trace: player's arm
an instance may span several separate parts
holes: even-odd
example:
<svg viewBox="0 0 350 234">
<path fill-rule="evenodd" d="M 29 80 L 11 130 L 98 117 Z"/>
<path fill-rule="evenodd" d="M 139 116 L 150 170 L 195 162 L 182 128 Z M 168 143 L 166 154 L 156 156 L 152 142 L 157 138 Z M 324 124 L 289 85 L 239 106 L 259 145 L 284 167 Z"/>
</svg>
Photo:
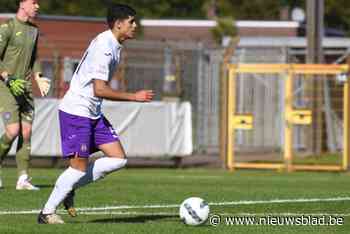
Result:
<svg viewBox="0 0 350 234">
<path fill-rule="evenodd" d="M 0 80 L 2 80 L 9 88 L 12 93 L 16 96 L 22 95 L 23 94 L 25 90 L 24 86 L 26 81 L 21 79 L 17 79 L 16 77 L 12 76 L 11 75 L 4 65 L 3 61 L 1 59 L 0 62 Z M 0 55 L 3 55 L 7 47 L 13 31 L 13 28 L 12 21 L 5 21 L 7 22 L 1 24 L 0 27 Z"/>
<path fill-rule="evenodd" d="M 47 96 L 51 86 L 51 80 L 48 78 L 43 76 L 42 73 L 42 68 L 40 62 L 38 58 L 38 38 L 37 41 L 36 41 L 33 53 L 33 57 L 34 63 L 33 68 L 34 78 L 38 86 L 40 92 L 42 97 Z"/>
<path fill-rule="evenodd" d="M 127 92 L 122 92 L 114 90 L 110 87 L 106 81 L 97 79 L 93 80 L 94 93 L 96 97 L 98 97 L 110 100 L 117 101 L 132 101 L 143 102 L 147 102 L 151 101 L 154 95 L 153 91 L 151 90 L 141 90 L 137 92 L 133 93 Z"/>
<path fill-rule="evenodd" d="M 11 34 L 11 27 L 10 22 L 5 22 L 0 25 L 0 54 L 1 56 L 4 52 L 8 44 Z M 3 79 L 1 80 L 6 81 L 9 75 L 7 70 L 5 69 L 4 64 L 2 60 L 0 60 L 0 79 Z"/>
</svg>

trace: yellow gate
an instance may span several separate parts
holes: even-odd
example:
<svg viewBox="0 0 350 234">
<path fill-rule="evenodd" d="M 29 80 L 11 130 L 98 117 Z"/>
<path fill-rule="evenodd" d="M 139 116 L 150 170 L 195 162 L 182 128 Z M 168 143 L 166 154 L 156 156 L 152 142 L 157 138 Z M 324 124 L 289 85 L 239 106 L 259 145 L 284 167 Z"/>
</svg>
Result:
<svg viewBox="0 0 350 234">
<path fill-rule="evenodd" d="M 224 150 L 226 157 L 226 167 L 231 170 L 242 168 L 273 169 L 290 171 L 297 170 L 323 170 L 336 171 L 347 170 L 348 166 L 349 152 L 349 100 L 348 65 L 301 64 L 242 64 L 236 65 L 230 64 L 228 67 L 229 74 L 226 91 L 227 95 L 226 124 L 227 129 L 226 146 Z M 257 75 L 272 74 L 278 75 L 284 79 L 283 84 L 283 98 L 284 108 L 282 116 L 283 122 L 283 135 L 284 139 L 283 143 L 282 152 L 283 156 L 281 161 L 272 163 L 266 162 L 259 163 L 255 162 L 240 162 L 236 161 L 236 137 L 237 131 L 250 131 L 254 130 L 255 120 L 253 113 L 238 113 L 236 109 L 237 90 L 236 77 L 243 74 L 253 74 Z M 293 132 L 296 126 L 314 126 L 313 132 L 320 132 L 319 128 L 323 128 L 325 124 L 320 113 L 324 113 L 323 107 L 318 107 L 318 110 L 311 108 L 297 108 L 293 103 L 296 101 L 294 89 L 296 78 L 305 84 L 305 93 L 322 86 L 322 80 L 326 79 L 330 79 L 335 83 L 335 77 L 344 78 L 335 85 L 341 87 L 342 130 L 342 149 L 341 162 L 334 164 L 312 164 L 294 163 L 293 136 Z M 320 97 L 313 95 L 313 102 L 320 102 Z M 317 139 L 322 140 L 325 134 L 321 135 Z M 303 138 L 307 141 L 310 134 Z M 310 102 L 311 98 L 307 97 L 305 99 Z M 317 148 L 322 151 L 322 145 Z"/>
</svg>

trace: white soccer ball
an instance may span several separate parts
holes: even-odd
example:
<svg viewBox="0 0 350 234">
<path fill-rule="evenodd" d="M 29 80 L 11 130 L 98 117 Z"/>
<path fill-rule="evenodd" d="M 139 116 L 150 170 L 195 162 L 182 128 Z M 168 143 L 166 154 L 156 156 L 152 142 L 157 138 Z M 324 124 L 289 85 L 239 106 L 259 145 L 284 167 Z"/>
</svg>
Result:
<svg viewBox="0 0 350 234">
<path fill-rule="evenodd" d="M 203 223 L 208 219 L 209 213 L 209 206 L 207 202 L 202 199 L 198 197 L 190 197 L 183 201 L 183 202 L 180 206 L 179 214 L 181 219 L 185 224 L 194 226 L 199 225 Z"/>
</svg>

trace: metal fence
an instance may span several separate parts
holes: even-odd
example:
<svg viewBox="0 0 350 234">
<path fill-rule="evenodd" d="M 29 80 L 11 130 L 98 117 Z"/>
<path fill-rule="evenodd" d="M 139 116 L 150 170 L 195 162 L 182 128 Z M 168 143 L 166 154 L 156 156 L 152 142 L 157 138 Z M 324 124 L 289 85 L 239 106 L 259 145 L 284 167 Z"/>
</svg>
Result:
<svg viewBox="0 0 350 234">
<path fill-rule="evenodd" d="M 125 89 L 132 91 L 145 88 L 149 88 L 154 90 L 156 94 L 156 100 L 161 100 L 170 97 L 178 96 L 182 100 L 191 102 L 192 106 L 193 120 L 194 150 L 198 153 L 219 153 L 220 127 L 220 102 L 221 94 L 220 79 L 225 79 L 221 74 L 221 70 L 223 59 L 224 49 L 214 49 L 206 48 L 200 43 L 139 42 L 135 41 L 126 45 L 124 57 L 125 61 L 124 76 L 125 80 L 120 82 Z M 243 62 L 248 63 L 283 63 L 287 61 L 287 54 L 285 48 L 239 48 L 232 59 L 233 63 Z M 269 101 L 268 97 L 271 93 L 266 92 L 267 97 L 256 96 L 256 98 L 265 100 L 267 105 Z M 242 102 L 244 102 L 245 92 L 242 88 L 241 97 Z M 266 115 L 261 118 L 268 123 L 271 121 Z M 261 135 L 260 140 L 256 141 L 265 141 L 267 136 Z M 258 81 L 257 85 L 264 85 Z"/>
<path fill-rule="evenodd" d="M 228 103 L 227 125 L 228 129 L 227 146 L 227 154 L 228 168 L 268 168 L 292 170 L 345 170 L 348 166 L 348 142 L 347 138 L 349 126 L 348 107 L 349 93 L 347 77 L 349 65 L 310 64 L 292 64 L 233 64 L 229 66 Z M 234 157 L 236 152 L 241 152 L 240 159 Z M 252 152 L 260 153 L 253 157 Z M 326 139 L 333 138 L 331 142 Z M 329 98 L 327 103 L 325 96 Z M 331 115 L 328 121 L 327 115 Z M 271 165 L 270 161 L 275 161 Z"/>
<path fill-rule="evenodd" d="M 237 79 L 237 111 L 240 113 L 250 113 L 256 116 L 256 122 L 258 122 L 259 128 L 256 128 L 253 136 L 249 136 L 240 131 L 237 136 L 237 140 L 242 149 L 251 151 L 255 148 L 261 151 L 264 149 L 278 149 L 283 143 L 283 132 L 281 132 L 283 121 L 281 117 L 283 110 L 283 98 L 284 93 L 283 88 L 283 81 L 274 75 L 266 74 L 261 77 L 254 74 L 242 74 Z M 285 63 L 287 60 L 287 54 L 285 49 L 277 47 L 278 48 L 242 48 L 238 50 L 235 56 L 232 60 L 233 64 L 243 63 L 247 64 L 252 63 L 267 63 L 271 64 L 278 63 Z"/>
<path fill-rule="evenodd" d="M 124 73 L 125 80 L 118 81 L 126 90 L 133 91 L 145 88 L 154 90 L 156 94 L 155 100 L 167 100 L 177 98 L 182 101 L 189 101 L 192 105 L 193 133 L 194 151 L 203 153 L 219 151 L 219 126 L 220 72 L 223 50 L 218 50 L 206 49 L 201 43 L 137 42 L 130 42 L 126 46 L 124 57 L 125 66 Z"/>
</svg>

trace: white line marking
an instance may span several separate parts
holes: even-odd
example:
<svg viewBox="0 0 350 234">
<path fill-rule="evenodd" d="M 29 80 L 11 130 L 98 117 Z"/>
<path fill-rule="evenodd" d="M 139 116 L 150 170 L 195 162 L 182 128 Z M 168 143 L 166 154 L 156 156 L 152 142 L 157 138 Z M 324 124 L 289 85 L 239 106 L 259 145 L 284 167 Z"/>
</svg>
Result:
<svg viewBox="0 0 350 234">
<path fill-rule="evenodd" d="M 104 211 L 102 212 L 79 212 L 79 216 L 80 214 L 89 215 L 136 215 L 153 216 L 178 216 L 179 214 L 175 212 L 172 213 L 168 212 L 154 212 L 156 213 L 148 212 L 123 212 L 117 211 L 119 212 L 113 211 Z"/>
<path fill-rule="evenodd" d="M 315 216 L 313 217 L 322 216 L 331 216 L 346 217 L 350 216 L 350 213 L 215 213 L 215 215 L 228 216 L 255 216 L 259 217 L 276 216 Z M 176 212 L 170 213 L 172 212 L 154 212 L 156 213 L 148 212 L 133 212 L 111 211 L 93 212 L 95 211 L 91 212 L 79 212 L 79 214 L 90 215 L 140 215 L 155 216 L 159 215 L 160 216 L 177 216 L 180 215 Z"/>
<path fill-rule="evenodd" d="M 350 201 L 350 197 L 336 197 L 334 198 L 310 198 L 290 199 L 275 199 L 271 200 L 251 201 L 241 201 L 225 202 L 213 203 L 209 203 L 209 205 L 219 206 L 224 205 L 243 205 L 262 204 L 266 204 L 285 203 L 299 203 L 318 202 L 325 202 L 344 201 Z"/>
<path fill-rule="evenodd" d="M 33 214 L 39 214 L 40 210 L 23 210 L 21 211 L 0 211 L 0 215 L 18 215 Z"/>
<path fill-rule="evenodd" d="M 190 175 L 191 176 L 187 175 L 186 176 L 184 175 L 179 175 L 177 176 L 168 176 L 168 178 L 172 178 L 185 179 L 202 179 L 200 180 L 207 179 L 220 179 L 224 177 L 222 176 L 201 176 L 197 175 L 199 176 L 192 175 L 194 176 Z M 164 178 L 163 176 L 162 178 Z"/>
<path fill-rule="evenodd" d="M 323 202 L 346 201 L 350 201 L 350 197 L 337 197 L 335 198 L 313 198 L 309 199 L 305 198 L 301 199 L 282 199 L 264 200 L 256 201 L 252 200 L 244 201 L 220 202 L 212 203 L 214 202 L 208 204 L 211 206 L 217 206 L 240 205 L 245 205 L 264 204 L 287 203 L 298 203 L 319 202 Z M 132 206 L 116 206 L 102 207 L 89 208 L 87 207 L 83 208 L 79 208 L 76 210 L 83 211 L 96 211 L 107 210 L 130 209 L 145 209 L 168 208 L 176 208 L 180 206 L 176 204 L 171 204 L 169 205 L 154 205 Z"/>
<path fill-rule="evenodd" d="M 350 201 L 350 197 L 337 197 L 333 198 L 317 198 L 285 199 L 261 200 L 253 201 L 255 200 L 224 202 L 209 203 L 210 206 L 221 206 L 240 205 L 244 205 L 267 204 L 274 204 L 279 203 L 277 204 L 288 203 L 302 203 L 325 202 L 331 202 L 346 201 Z M 128 205 L 116 206 L 94 207 L 90 207 L 76 208 L 80 212 L 107 211 L 115 210 L 142 209 L 146 209 L 169 208 L 178 208 L 180 204 L 174 204 L 162 205 L 159 204 L 155 205 L 132 205 L 134 206 Z M 7 215 L 14 214 L 12 215 L 27 214 L 36 214 L 40 212 L 40 210 L 25 210 L 19 211 L 13 210 L 1 211 L 0 209 L 0 215 Z M 58 210 L 58 213 L 65 213 L 65 210 Z M 111 214 L 111 212 L 108 213 Z"/>
<path fill-rule="evenodd" d="M 236 216 L 256 216 L 260 217 L 265 216 L 338 216 L 343 217 L 350 216 L 350 213 L 293 213 L 287 212 L 289 213 L 238 213 L 234 214 Z M 222 215 L 233 215 L 233 214 L 219 214 Z"/>
</svg>

